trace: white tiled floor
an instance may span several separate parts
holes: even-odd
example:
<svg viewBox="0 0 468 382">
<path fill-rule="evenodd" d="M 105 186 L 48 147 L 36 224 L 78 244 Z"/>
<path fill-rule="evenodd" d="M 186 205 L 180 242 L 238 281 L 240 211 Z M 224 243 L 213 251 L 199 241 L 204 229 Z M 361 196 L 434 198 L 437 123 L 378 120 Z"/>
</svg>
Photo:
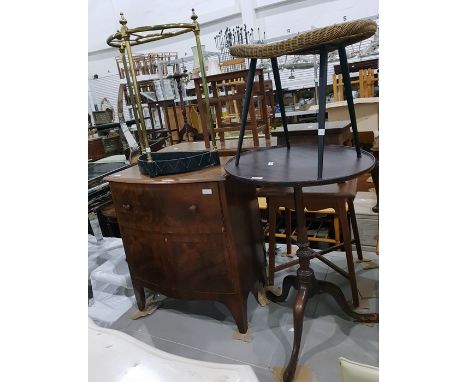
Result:
<svg viewBox="0 0 468 382">
<path fill-rule="evenodd" d="M 127 333 L 144 342 L 171 353 L 194 359 L 226 363 L 244 363 L 252 366 L 260 381 L 274 381 L 271 367 L 283 367 L 289 359 L 293 340 L 293 325 L 292 308 L 295 292 L 292 288 L 288 300 L 281 304 L 272 303 L 264 307 L 259 306 L 252 293 L 249 297 L 248 306 L 249 332 L 253 338 L 251 343 L 232 339 L 236 326 L 229 312 L 221 303 L 203 301 L 182 301 L 166 298 L 161 307 L 151 315 L 135 320 L 129 319 L 131 310 L 122 316 L 112 327 Z M 316 382 L 340 382 L 337 357 L 343 356 L 355 361 L 378 366 L 378 324 L 372 325 L 354 323 L 343 313 L 330 296 L 320 295 L 310 300 L 306 308 L 299 363 L 308 366 Z M 351 298 L 347 280 L 315 259 L 312 264 L 317 278 L 330 280 L 340 285 L 347 298 Z M 355 264 L 358 280 L 369 295 L 378 296 L 378 269 L 363 270 L 359 264 Z M 333 252 L 326 256 L 346 269 L 344 253 Z M 369 298 L 369 312 L 378 311 L 378 297 Z M 277 273 L 275 280 L 279 287 L 286 271 Z M 378 257 L 370 252 L 363 255 L 378 263 Z"/>
</svg>

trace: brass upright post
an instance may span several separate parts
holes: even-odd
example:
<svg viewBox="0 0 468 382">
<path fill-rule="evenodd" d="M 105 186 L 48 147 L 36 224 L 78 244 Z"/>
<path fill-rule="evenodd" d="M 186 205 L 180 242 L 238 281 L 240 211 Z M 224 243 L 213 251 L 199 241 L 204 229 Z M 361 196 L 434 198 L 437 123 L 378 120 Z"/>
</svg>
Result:
<svg viewBox="0 0 468 382">
<path fill-rule="evenodd" d="M 120 31 L 123 39 L 125 43 L 125 47 L 128 59 L 130 70 L 132 76 L 134 93 L 138 115 L 136 121 L 141 123 L 141 129 L 142 141 L 140 141 L 140 146 L 142 147 L 142 151 L 146 152 L 147 162 L 152 162 L 151 151 L 148 142 L 146 131 L 146 129 L 139 91 L 138 84 L 134 68 L 134 63 L 129 40 L 130 38 L 127 32 L 128 29 L 126 25 L 128 23 L 121 12 L 121 18 L 120 23 L 122 26 Z"/>
<path fill-rule="evenodd" d="M 130 81 L 130 75 L 126 58 L 125 53 L 125 46 L 123 43 L 119 49 L 124 69 L 127 84 L 128 94 L 130 99 L 134 117 L 136 122 L 137 132 L 139 137 L 139 141 L 143 143 L 142 133 L 139 119 L 137 110 L 135 106 L 135 101 L 132 88 L 132 85 Z M 140 146 L 141 153 L 143 153 L 142 147 Z"/>
<path fill-rule="evenodd" d="M 191 18 L 195 26 L 194 31 L 195 36 L 198 55 L 203 90 L 205 97 L 205 103 L 207 111 L 207 117 L 209 125 L 209 130 L 211 134 L 212 146 L 212 150 L 217 150 L 215 133 L 213 127 L 213 122 L 210 104 L 209 99 L 209 93 L 206 78 L 205 68 L 203 58 L 200 39 L 200 27 L 197 21 L 198 16 L 195 13 L 194 9 L 192 9 L 192 14 Z"/>
</svg>

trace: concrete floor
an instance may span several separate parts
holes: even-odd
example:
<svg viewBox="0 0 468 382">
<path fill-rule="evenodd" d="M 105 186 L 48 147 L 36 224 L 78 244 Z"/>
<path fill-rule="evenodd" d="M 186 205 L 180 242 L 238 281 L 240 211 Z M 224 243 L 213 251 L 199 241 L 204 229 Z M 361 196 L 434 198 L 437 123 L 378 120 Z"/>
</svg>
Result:
<svg viewBox="0 0 468 382">
<path fill-rule="evenodd" d="M 288 363 L 293 341 L 293 324 L 292 307 L 294 300 L 295 292 L 292 288 L 288 300 L 281 304 L 271 303 L 264 307 L 260 306 L 252 294 L 249 295 L 248 307 L 249 334 L 253 337 L 251 342 L 233 339 L 233 333 L 237 332 L 237 328 L 229 312 L 221 303 L 203 301 L 180 301 L 168 298 L 164 300 L 162 306 L 151 315 L 135 320 L 129 318 L 135 308 L 131 309 L 112 325 L 112 328 L 122 331 L 146 343 L 168 352 L 197 360 L 225 363 L 241 363 L 251 365 L 261 382 L 276 381 L 272 370 L 276 367 L 283 367 Z M 306 307 L 302 340 L 298 365 L 306 366 L 311 376 L 303 381 L 326 382 L 340 382 L 338 357 L 342 356 L 357 362 L 378 366 L 378 324 L 360 324 L 352 322 L 340 309 L 329 295 L 313 296 Z M 378 268 L 365 270 L 359 264 L 355 264 L 360 294 L 368 299 L 361 300 L 368 303 L 368 309 L 360 308 L 364 312 L 378 312 Z M 316 259 L 311 263 L 317 278 L 335 282 L 341 287 L 346 297 L 350 300 L 351 296 L 348 281 Z M 333 252 L 326 256 L 341 267 L 346 268 L 345 255 L 341 252 Z M 296 268 L 276 273 L 275 284 L 281 287 L 281 281 L 286 274 L 293 272 Z M 378 263 L 378 256 L 367 251 L 363 256 Z M 285 260 L 283 256 L 277 255 L 277 263 Z"/>
</svg>

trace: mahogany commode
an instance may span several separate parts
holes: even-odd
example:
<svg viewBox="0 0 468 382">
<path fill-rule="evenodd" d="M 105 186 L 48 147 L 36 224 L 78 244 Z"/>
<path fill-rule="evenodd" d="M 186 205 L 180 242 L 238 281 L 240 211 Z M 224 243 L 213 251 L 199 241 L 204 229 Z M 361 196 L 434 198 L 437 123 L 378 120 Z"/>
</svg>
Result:
<svg viewBox="0 0 468 382">
<path fill-rule="evenodd" d="M 139 310 L 145 309 L 144 287 L 174 298 L 217 301 L 226 305 L 231 312 L 241 333 L 247 332 L 247 296 L 258 279 L 265 284 L 265 264 L 263 234 L 259 224 L 260 218 L 255 185 L 237 182 L 226 176 L 222 166 L 211 167 L 188 173 L 152 178 L 140 174 L 137 165 L 106 178 L 110 185 L 115 208 Z M 227 161 L 221 157 L 221 164 Z"/>
</svg>

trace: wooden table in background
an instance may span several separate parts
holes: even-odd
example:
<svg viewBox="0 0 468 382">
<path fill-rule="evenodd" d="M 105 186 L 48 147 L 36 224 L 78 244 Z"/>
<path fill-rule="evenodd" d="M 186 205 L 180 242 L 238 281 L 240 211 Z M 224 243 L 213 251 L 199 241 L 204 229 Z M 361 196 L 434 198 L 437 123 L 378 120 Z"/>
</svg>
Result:
<svg viewBox="0 0 468 382">
<path fill-rule="evenodd" d="M 222 142 L 218 141 L 216 142 L 220 157 L 225 157 L 234 156 L 236 153 L 238 141 L 237 139 L 227 139 Z M 264 137 L 259 137 L 259 146 L 255 146 L 253 138 L 244 138 L 242 151 L 250 150 L 256 148 L 260 148 L 276 146 L 277 142 L 276 137 L 271 137 L 269 140 Z M 182 142 L 178 144 L 160 150 L 160 152 L 166 152 L 175 150 L 180 151 L 206 150 L 204 142 L 198 141 L 193 142 Z"/>
<path fill-rule="evenodd" d="M 325 144 L 351 145 L 352 139 L 352 135 L 350 129 L 351 124 L 349 120 L 347 121 L 342 121 L 326 122 L 325 127 L 326 130 L 325 135 Z M 297 124 L 288 124 L 288 128 L 290 144 L 317 144 L 318 123 L 301 123 Z M 279 126 L 270 134 L 278 139 L 277 144 L 280 145 L 286 145 L 284 130 L 282 126 Z"/>
</svg>

